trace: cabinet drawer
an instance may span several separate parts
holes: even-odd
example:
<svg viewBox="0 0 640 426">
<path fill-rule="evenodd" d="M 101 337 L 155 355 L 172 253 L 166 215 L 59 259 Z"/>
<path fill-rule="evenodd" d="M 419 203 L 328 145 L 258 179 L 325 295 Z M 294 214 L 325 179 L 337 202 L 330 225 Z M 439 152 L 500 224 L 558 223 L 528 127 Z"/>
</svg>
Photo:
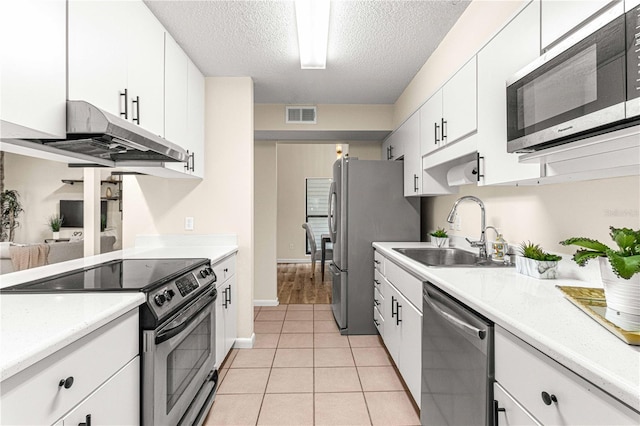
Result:
<svg viewBox="0 0 640 426">
<path fill-rule="evenodd" d="M 236 257 L 237 256 L 233 255 L 220 261 L 213 265 L 213 269 L 217 279 L 217 285 L 223 282 L 230 277 L 235 274 L 236 264 Z"/>
<path fill-rule="evenodd" d="M 377 289 L 374 289 L 374 307 L 378 308 L 379 310 L 382 309 L 383 303 L 384 303 L 384 299 L 380 293 Z"/>
<path fill-rule="evenodd" d="M 138 310 L 135 309 L 53 354 L 23 371 L 2 382 L 2 413 L 1 424 L 21 425 L 52 424 L 96 389 L 138 354 Z M 68 388 L 59 385 L 60 381 L 73 376 L 73 384 Z"/>
<path fill-rule="evenodd" d="M 396 287 L 401 294 L 422 314 L 422 297 L 423 285 L 421 281 L 408 273 L 395 264 L 389 261 L 385 264 L 386 273 L 385 277 L 389 283 Z"/>
<path fill-rule="evenodd" d="M 373 310 L 374 323 L 380 335 L 384 337 L 384 319 L 378 308 L 379 307 L 374 307 Z"/>
<path fill-rule="evenodd" d="M 510 426 L 514 425 L 523 426 L 540 426 L 540 424 L 498 383 L 494 383 L 494 404 L 497 404 L 500 409 L 505 409 L 502 411 L 498 412 L 497 424 L 501 426 Z"/>
<path fill-rule="evenodd" d="M 495 335 L 495 379 L 542 424 L 569 425 L 605 424 L 628 425 L 637 425 L 640 418 L 640 414 L 634 412 L 579 376 L 501 328 L 496 326 Z M 543 400 L 543 391 L 557 400 L 547 405 Z"/>
<path fill-rule="evenodd" d="M 376 250 L 374 250 L 374 269 L 380 273 L 380 274 L 385 275 L 385 258 Z"/>
<path fill-rule="evenodd" d="M 374 289 L 377 290 L 381 297 L 384 299 L 385 295 L 384 293 L 385 285 L 385 279 L 378 271 L 374 271 Z"/>
</svg>

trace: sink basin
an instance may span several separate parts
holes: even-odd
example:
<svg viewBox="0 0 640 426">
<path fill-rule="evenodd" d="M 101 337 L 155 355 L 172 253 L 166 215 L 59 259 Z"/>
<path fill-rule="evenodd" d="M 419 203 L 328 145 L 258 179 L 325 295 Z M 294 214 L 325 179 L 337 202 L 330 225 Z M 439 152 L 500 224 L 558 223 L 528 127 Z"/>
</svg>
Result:
<svg viewBox="0 0 640 426">
<path fill-rule="evenodd" d="M 513 265 L 502 262 L 495 262 L 489 259 L 481 259 L 473 253 L 461 249 L 451 248 L 423 247 L 425 248 L 394 248 L 394 250 L 416 261 L 428 266 L 447 267 L 507 267 Z"/>
</svg>

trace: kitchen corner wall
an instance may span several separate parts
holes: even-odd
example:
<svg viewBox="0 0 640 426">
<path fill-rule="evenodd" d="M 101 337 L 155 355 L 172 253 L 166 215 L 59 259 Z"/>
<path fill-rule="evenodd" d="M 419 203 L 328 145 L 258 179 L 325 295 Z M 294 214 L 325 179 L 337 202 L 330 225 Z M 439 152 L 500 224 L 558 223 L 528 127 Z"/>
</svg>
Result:
<svg viewBox="0 0 640 426">
<path fill-rule="evenodd" d="M 237 260 L 238 303 L 238 338 L 251 338 L 253 331 L 254 245 L 254 155 L 253 124 L 253 81 L 248 77 L 205 78 L 205 179 L 167 179 L 145 176 L 125 176 L 123 231 L 125 249 L 133 246 L 137 234 L 236 234 L 239 248 Z M 184 225 L 186 216 L 194 217 L 194 231 L 184 231 Z"/>
<path fill-rule="evenodd" d="M 422 199 L 423 239 L 437 227 L 449 228 L 446 218 L 454 202 L 461 196 L 474 195 L 482 200 L 486 209 L 486 224 L 497 227 L 512 246 L 528 240 L 540 244 L 547 251 L 571 254 L 575 252 L 576 247 L 563 247 L 558 242 L 570 237 L 584 236 L 597 239 L 606 244 L 613 244 L 609 236 L 609 226 L 640 229 L 640 176 L 627 177 L 548 185 L 511 187 L 477 187 L 469 185 L 460 188 L 460 194 Z M 476 203 L 466 202 L 459 205 L 458 212 L 462 220 L 460 231 L 447 231 L 451 234 L 478 240 L 480 234 L 480 208 Z M 488 241 L 495 240 L 495 233 L 490 229 L 487 234 Z"/>
</svg>

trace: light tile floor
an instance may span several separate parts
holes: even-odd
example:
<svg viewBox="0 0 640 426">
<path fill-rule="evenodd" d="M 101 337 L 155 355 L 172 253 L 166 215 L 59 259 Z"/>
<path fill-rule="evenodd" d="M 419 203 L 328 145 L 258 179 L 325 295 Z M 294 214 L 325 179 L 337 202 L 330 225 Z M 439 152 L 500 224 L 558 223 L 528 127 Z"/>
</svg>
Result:
<svg viewBox="0 0 640 426">
<path fill-rule="evenodd" d="M 214 404 L 205 421 L 206 425 L 419 425 L 419 414 L 378 336 L 341 336 L 330 312 L 330 305 L 310 304 L 254 308 L 254 330 L 256 338 L 254 349 L 233 349 L 220 369 L 220 383 Z"/>
</svg>

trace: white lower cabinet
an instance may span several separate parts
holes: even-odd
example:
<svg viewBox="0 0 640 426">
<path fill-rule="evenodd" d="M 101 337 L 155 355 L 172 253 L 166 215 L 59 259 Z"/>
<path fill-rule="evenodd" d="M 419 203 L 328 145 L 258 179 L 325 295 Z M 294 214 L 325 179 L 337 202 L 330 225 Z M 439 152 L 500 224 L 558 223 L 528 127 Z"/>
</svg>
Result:
<svg viewBox="0 0 640 426">
<path fill-rule="evenodd" d="M 2 408 L 0 415 L 0 425 L 29 425 L 70 424 L 78 418 L 84 419 L 87 414 L 92 414 L 92 425 L 113 424 L 138 424 L 140 399 L 139 358 L 139 329 L 138 310 L 135 309 L 67 346 L 2 382 L 0 389 Z"/>
<path fill-rule="evenodd" d="M 235 254 L 220 261 L 213 265 L 213 269 L 217 279 L 216 287 L 218 292 L 216 303 L 216 367 L 219 367 L 233 346 L 237 335 L 237 290 L 235 270 L 236 256 Z"/>
<path fill-rule="evenodd" d="M 640 414 L 629 408 L 595 386 L 500 327 L 495 326 L 495 378 L 500 387 L 496 399 L 505 410 L 499 414 L 499 419 L 507 416 L 508 399 L 498 400 L 501 390 L 505 391 L 528 417 L 533 417 L 534 422 L 527 424 L 572 425 L 640 425 Z"/>
<path fill-rule="evenodd" d="M 540 426 L 540 423 L 529 413 L 498 383 L 494 383 L 494 413 L 498 414 L 497 424 L 501 426 Z"/>
<path fill-rule="evenodd" d="M 386 259 L 382 259 L 387 272 L 393 271 L 391 276 L 385 277 L 376 269 L 374 281 L 374 297 L 380 301 L 380 305 L 374 306 L 374 319 L 382 337 L 386 348 L 396 365 L 416 404 L 420 407 L 421 399 L 421 365 L 422 313 L 420 303 L 419 307 L 414 304 L 411 296 L 406 297 L 399 289 L 403 289 L 413 294 L 413 286 L 419 286 L 421 293 L 422 283 L 414 277 L 400 269 L 393 263 Z M 380 260 L 377 251 L 375 259 Z"/>
<path fill-rule="evenodd" d="M 138 396 L 140 389 L 140 357 L 136 357 L 79 405 L 70 413 L 62 419 L 62 425 L 67 426 L 76 426 L 82 423 L 89 424 L 87 416 L 90 416 L 90 425 L 134 425 L 140 422 L 140 401 Z"/>
</svg>

